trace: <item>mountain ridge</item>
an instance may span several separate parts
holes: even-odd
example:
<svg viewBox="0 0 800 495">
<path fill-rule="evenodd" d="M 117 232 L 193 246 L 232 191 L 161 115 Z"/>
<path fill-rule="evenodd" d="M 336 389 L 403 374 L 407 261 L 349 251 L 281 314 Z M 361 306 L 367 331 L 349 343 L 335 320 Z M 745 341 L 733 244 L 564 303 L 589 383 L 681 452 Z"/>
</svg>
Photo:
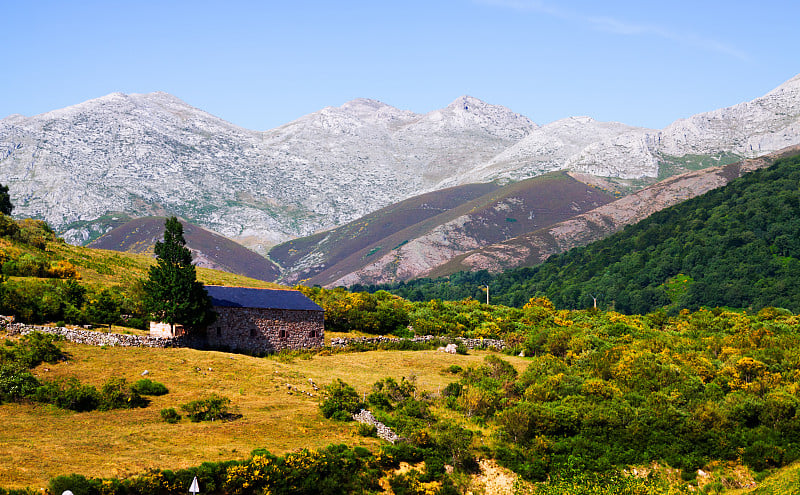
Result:
<svg viewBox="0 0 800 495">
<path fill-rule="evenodd" d="M 242 243 L 262 254 L 275 244 L 338 226 L 404 199 L 454 185 L 476 182 L 519 180 L 562 169 L 614 178 L 654 180 L 657 176 L 691 169 L 704 161 L 695 157 L 711 156 L 724 161 L 761 154 L 800 141 L 800 75 L 755 100 L 679 120 L 659 131 L 574 117 L 541 126 L 507 108 L 462 95 L 443 108 L 423 114 L 398 109 L 375 100 L 356 99 L 337 107 L 327 107 L 266 132 L 244 129 L 198 109 L 167 93 L 131 94 L 116 93 L 31 117 L 13 115 L 0 120 L 0 173 L 11 192 L 17 215 L 45 219 L 71 243 L 86 243 L 109 230 L 108 215 L 120 211 L 133 217 L 173 214 Z"/>
</svg>

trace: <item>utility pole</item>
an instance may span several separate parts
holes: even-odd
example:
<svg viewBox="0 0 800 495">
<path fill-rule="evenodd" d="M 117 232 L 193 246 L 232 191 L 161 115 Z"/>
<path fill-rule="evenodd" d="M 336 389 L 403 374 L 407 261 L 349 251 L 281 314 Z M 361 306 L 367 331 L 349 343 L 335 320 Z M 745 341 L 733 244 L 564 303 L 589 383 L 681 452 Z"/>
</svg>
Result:
<svg viewBox="0 0 800 495">
<path fill-rule="evenodd" d="M 486 304 L 489 305 L 489 285 L 485 285 L 481 286 L 486 288 Z"/>
</svg>

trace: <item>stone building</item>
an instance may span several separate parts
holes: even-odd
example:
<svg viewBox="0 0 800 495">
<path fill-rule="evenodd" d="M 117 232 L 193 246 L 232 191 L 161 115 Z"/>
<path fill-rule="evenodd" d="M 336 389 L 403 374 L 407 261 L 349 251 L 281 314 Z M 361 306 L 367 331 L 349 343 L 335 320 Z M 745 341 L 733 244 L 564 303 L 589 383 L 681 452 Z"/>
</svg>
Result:
<svg viewBox="0 0 800 495">
<path fill-rule="evenodd" d="M 299 291 L 290 290 L 213 286 L 206 286 L 218 319 L 206 329 L 206 343 L 211 348 L 225 348 L 256 353 L 268 353 L 285 349 L 297 349 L 321 347 L 324 345 L 324 310 Z"/>
<path fill-rule="evenodd" d="M 267 289 L 215 286 L 205 286 L 211 299 L 213 308 L 218 318 L 210 326 L 191 336 L 186 342 L 192 346 L 227 349 L 256 353 L 268 353 L 284 349 L 297 349 L 322 347 L 324 343 L 324 310 L 300 292 L 295 290 Z M 167 323 L 150 322 L 150 336 L 168 338 L 182 337 L 187 334 L 181 325 L 172 326 Z"/>
</svg>

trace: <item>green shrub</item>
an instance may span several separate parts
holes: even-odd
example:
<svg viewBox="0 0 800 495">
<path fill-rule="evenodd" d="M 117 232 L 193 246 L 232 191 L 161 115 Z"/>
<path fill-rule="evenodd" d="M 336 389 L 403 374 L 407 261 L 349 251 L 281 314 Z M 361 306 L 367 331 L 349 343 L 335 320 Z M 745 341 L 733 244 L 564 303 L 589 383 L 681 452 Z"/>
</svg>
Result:
<svg viewBox="0 0 800 495">
<path fill-rule="evenodd" d="M 105 411 L 115 409 L 128 409 L 147 406 L 148 401 L 137 392 L 133 388 L 129 386 L 124 378 L 110 378 L 103 386 L 100 393 L 100 401 L 98 405 L 98 410 Z"/>
<path fill-rule="evenodd" d="M 340 421 L 352 421 L 352 415 L 364 408 L 365 404 L 360 400 L 358 392 L 352 387 L 343 382 L 340 378 L 336 381 L 325 387 L 327 398 L 321 403 L 320 407 L 324 417 Z"/>
<path fill-rule="evenodd" d="M 40 384 L 38 380 L 27 370 L 14 363 L 3 363 L 0 367 L 0 400 L 17 400 L 32 395 Z"/>
<path fill-rule="evenodd" d="M 452 382 L 447 385 L 441 392 L 442 397 L 459 397 L 461 394 L 463 389 L 463 385 L 457 382 Z"/>
<path fill-rule="evenodd" d="M 5 361 L 12 361 L 25 368 L 32 368 L 44 362 L 54 363 L 63 357 L 62 351 L 54 342 L 60 340 L 59 336 L 37 332 L 33 332 L 22 337 L 17 341 L 6 340 L 6 345 L 7 349 L 0 350 L 0 360 Z"/>
<path fill-rule="evenodd" d="M 100 403 L 100 394 L 95 387 L 82 385 L 77 379 L 73 378 L 65 380 L 46 382 L 36 389 L 34 396 L 35 400 L 40 402 L 53 404 L 60 408 L 81 412 L 91 411 L 97 409 Z"/>
<path fill-rule="evenodd" d="M 160 411 L 161 416 L 164 421 L 170 424 L 174 424 L 179 422 L 182 417 L 174 408 L 165 408 Z"/>
<path fill-rule="evenodd" d="M 76 474 L 58 476 L 51 479 L 48 485 L 48 493 L 57 494 L 61 494 L 65 491 L 69 490 L 75 495 L 93 495 L 101 493 L 102 484 L 102 480 L 94 478 L 86 478 L 85 476 Z"/>
<path fill-rule="evenodd" d="M 210 397 L 190 402 L 181 406 L 181 409 L 187 413 L 187 415 L 192 422 L 209 421 L 231 419 L 232 415 L 228 411 L 228 406 L 230 403 L 230 399 L 213 393 Z"/>
<path fill-rule="evenodd" d="M 366 423 L 360 423 L 358 427 L 358 435 L 366 437 L 377 437 L 377 429 L 374 425 Z"/>
<path fill-rule="evenodd" d="M 159 396 L 169 393 L 167 387 L 161 383 L 144 378 L 139 380 L 130 387 L 140 395 Z"/>
</svg>

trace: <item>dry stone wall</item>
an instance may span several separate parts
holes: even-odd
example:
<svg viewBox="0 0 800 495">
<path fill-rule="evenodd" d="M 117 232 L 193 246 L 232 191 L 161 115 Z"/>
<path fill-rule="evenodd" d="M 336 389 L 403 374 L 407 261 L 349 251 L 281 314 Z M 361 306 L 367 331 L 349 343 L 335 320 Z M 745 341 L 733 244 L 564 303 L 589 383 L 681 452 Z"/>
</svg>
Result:
<svg viewBox="0 0 800 495">
<path fill-rule="evenodd" d="M 378 421 L 370 411 L 363 408 L 359 413 L 353 415 L 353 419 L 358 422 L 375 426 L 378 438 L 394 443 L 400 439 L 400 437 L 384 424 Z"/>
<path fill-rule="evenodd" d="M 492 348 L 501 350 L 506 347 L 505 341 L 498 339 L 476 339 L 456 337 L 437 337 L 429 335 L 410 338 L 383 337 L 381 336 L 374 337 L 338 338 L 331 339 L 331 346 L 342 348 L 354 344 L 378 345 L 383 344 L 398 344 L 404 341 L 408 341 L 416 343 L 426 343 L 435 340 L 439 340 L 463 344 L 467 349 L 487 349 Z"/>
<path fill-rule="evenodd" d="M 24 335 L 35 332 L 57 335 L 68 341 L 81 344 L 100 346 L 145 347 L 163 348 L 182 347 L 193 347 L 195 342 L 187 338 L 161 338 L 157 337 L 112 333 L 72 328 L 29 325 L 18 323 L 12 323 L 5 326 L 9 335 Z"/>
</svg>

